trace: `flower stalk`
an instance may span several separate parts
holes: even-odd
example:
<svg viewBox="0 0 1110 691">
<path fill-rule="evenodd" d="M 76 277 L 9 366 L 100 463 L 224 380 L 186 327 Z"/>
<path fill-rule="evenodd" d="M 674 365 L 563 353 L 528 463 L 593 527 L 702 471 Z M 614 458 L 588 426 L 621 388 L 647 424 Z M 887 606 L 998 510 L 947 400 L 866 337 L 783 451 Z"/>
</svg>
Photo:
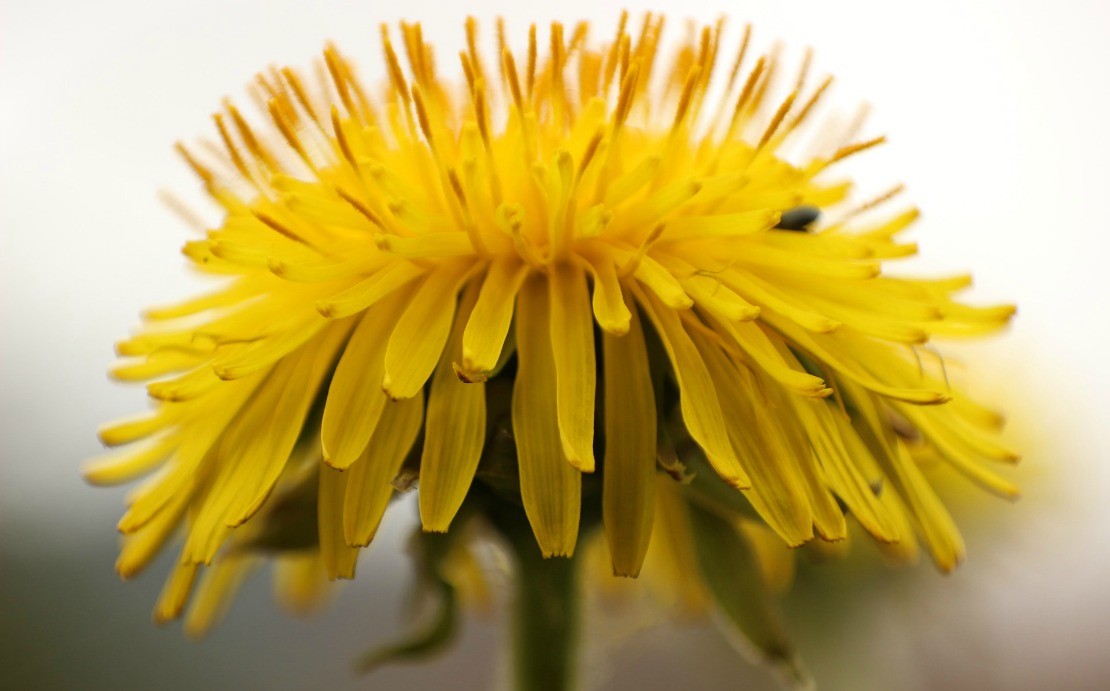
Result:
<svg viewBox="0 0 1110 691">
<path fill-rule="evenodd" d="M 544 558 L 526 524 L 518 520 L 497 525 L 510 543 L 517 567 L 515 600 L 513 604 L 512 638 L 515 690 L 520 691 L 569 691 L 576 688 L 576 664 L 579 634 L 577 559 L 560 557 Z"/>
</svg>

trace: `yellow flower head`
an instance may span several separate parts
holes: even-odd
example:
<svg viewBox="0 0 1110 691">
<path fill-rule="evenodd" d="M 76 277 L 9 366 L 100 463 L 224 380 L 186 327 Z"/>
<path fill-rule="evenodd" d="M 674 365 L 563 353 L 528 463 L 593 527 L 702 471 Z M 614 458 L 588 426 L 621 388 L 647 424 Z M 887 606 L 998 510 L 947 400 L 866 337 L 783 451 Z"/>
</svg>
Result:
<svg viewBox="0 0 1110 691">
<path fill-rule="evenodd" d="M 843 538 L 849 513 L 881 542 L 921 539 L 942 568 L 952 568 L 963 554 L 959 534 L 910 456 L 915 447 L 931 446 L 961 473 L 1005 495 L 1016 491 L 983 463 L 1016 458 L 991 437 L 1001 419 L 951 390 L 938 359 L 921 346 L 933 336 L 979 335 L 1004 326 L 1012 307 L 967 307 L 951 297 L 969 278 L 909 279 L 881 275 L 881 262 L 916 252 L 897 236 L 917 215 L 911 208 L 861 226 L 844 181 L 828 176 L 835 163 L 882 140 L 856 140 L 857 125 L 829 126 L 803 150 L 796 142 L 830 83 L 789 75 L 785 98 L 773 96 L 784 76 L 776 56 L 746 57 L 747 32 L 737 53 L 725 55 L 720 25 L 691 31 L 670 60 L 661 46 L 663 19 L 650 15 L 634 30 L 623 18 L 616 35 L 596 43 L 585 24 L 529 31 L 527 51 L 515 54 L 502 30 L 496 55 L 480 54 L 475 22 L 467 22 L 460 80 L 453 80 L 417 25 L 402 24 L 398 42 L 382 27 L 387 83 L 367 86 L 335 48 L 326 49 L 319 81 L 287 68 L 260 74 L 252 92 L 269 118 L 263 130 L 230 104 L 214 118 L 220 145 L 180 151 L 226 214 L 221 224 L 183 250 L 201 271 L 225 279 L 215 291 L 175 306 L 148 310 L 142 331 L 118 344 L 117 379 L 147 382 L 154 411 L 100 430 L 104 443 L 127 448 L 87 467 L 93 483 L 121 483 L 158 468 L 132 495 L 119 528 L 129 536 L 118 567 L 125 576 L 137 572 L 185 524 L 184 548 L 163 613 L 178 613 L 197 569 L 243 542 L 255 515 L 270 516 L 287 488 L 311 484 L 319 499 L 306 518 L 330 577 L 351 577 L 358 549 L 371 541 L 396 485 L 418 479 L 420 518 L 426 531 L 448 531 L 494 441 L 508 438 L 518 496 L 544 556 L 571 555 L 594 476 L 615 572 L 636 576 L 651 538 L 657 467 L 687 479 L 693 465 L 704 506 L 749 505 L 789 545 Z"/>
</svg>

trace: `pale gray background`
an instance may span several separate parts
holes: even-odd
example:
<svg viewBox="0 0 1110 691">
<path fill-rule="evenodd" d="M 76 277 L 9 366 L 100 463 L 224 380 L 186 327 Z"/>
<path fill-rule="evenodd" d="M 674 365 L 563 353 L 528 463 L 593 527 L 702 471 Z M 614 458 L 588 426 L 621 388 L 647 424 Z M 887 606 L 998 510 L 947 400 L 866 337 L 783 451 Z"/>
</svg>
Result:
<svg viewBox="0 0 1110 691">
<path fill-rule="evenodd" d="M 252 73 L 270 63 L 308 65 L 327 39 L 335 39 L 368 78 L 379 74 L 377 24 L 402 18 L 420 19 L 445 64 L 459 47 L 466 10 L 487 19 L 505 13 L 517 39 L 529 20 L 592 18 L 608 36 L 619 6 L 594 1 L 437 3 L 429 2 L 20 2 L 2 1 L 0 11 L 0 688 L 362 688 L 415 689 L 446 682 L 453 688 L 483 688 L 501 673 L 495 624 L 471 621 L 457 652 L 431 667 L 391 669 L 363 681 L 349 676 L 351 656 L 397 629 L 407 566 L 395 555 L 411 522 L 411 506 L 391 513 L 380 544 L 363 561 L 359 580 L 324 618 L 301 623 L 276 613 L 263 580 L 254 581 L 219 632 L 199 646 L 149 624 L 148 614 L 167 563 L 134 584 L 120 584 L 111 570 L 122 491 L 88 489 L 77 475 L 79 462 L 99 449 L 93 433 L 99 422 L 141 409 L 141 391 L 108 383 L 103 373 L 115 339 L 128 332 L 142 306 L 178 298 L 196 289 L 177 252 L 188 232 L 155 198 L 160 187 L 196 200 L 196 182 L 171 151 L 172 142 L 211 134 L 207 118 L 225 94 L 239 98 Z M 1022 310 L 1009 336 L 966 354 L 983 368 L 986 395 L 1007 406 L 1030 453 L 1020 474 L 1027 500 L 992 513 L 992 530 L 970 530 L 971 559 L 957 575 L 944 579 L 925 569 L 880 579 L 848 601 L 836 584 L 850 579 L 843 568 L 788 600 L 792 623 L 825 688 L 980 689 L 1101 688 L 1110 677 L 1106 647 L 1110 568 L 1107 434 L 1107 233 L 1110 5 L 1100 0 L 892 2 L 683 1 L 627 4 L 628 8 L 667 10 L 674 29 L 686 16 L 707 22 L 728 11 L 733 39 L 744 21 L 754 21 L 759 46 L 783 38 L 790 57 L 814 46 L 819 70 L 839 77 L 832 100 L 848 110 L 864 97 L 875 106 L 870 132 L 890 134 L 891 145 L 856 162 L 864 193 L 902 180 L 926 215 L 915 231 L 929 269 L 974 269 L 981 299 L 1014 298 Z M 701 629 L 653 630 L 634 636 L 602 622 L 591 639 L 590 679 L 598 688 L 667 688 L 765 688 L 769 679 L 733 658 L 714 635 Z"/>
</svg>

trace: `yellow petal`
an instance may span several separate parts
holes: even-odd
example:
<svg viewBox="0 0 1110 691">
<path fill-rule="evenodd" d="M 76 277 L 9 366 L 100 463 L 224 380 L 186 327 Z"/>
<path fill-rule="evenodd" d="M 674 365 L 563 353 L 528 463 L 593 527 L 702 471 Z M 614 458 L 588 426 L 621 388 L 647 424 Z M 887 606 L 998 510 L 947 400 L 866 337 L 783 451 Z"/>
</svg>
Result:
<svg viewBox="0 0 1110 691">
<path fill-rule="evenodd" d="M 294 448 L 313 400 L 346 333 L 345 328 L 332 328 L 308 344 L 293 356 L 282 360 L 273 370 L 247 406 L 229 427 L 214 454 L 215 476 L 191 527 L 187 544 L 190 557 L 209 564 L 228 533 L 223 528 L 233 528 L 243 524 L 258 511 L 269 496 Z"/>
<path fill-rule="evenodd" d="M 733 337 L 735 341 L 759 368 L 778 383 L 804 395 L 823 398 L 831 394 L 832 390 L 826 386 L 822 379 L 788 365 L 771 341 L 769 335 L 757 324 L 721 322 L 721 328 Z"/>
<path fill-rule="evenodd" d="M 494 260 L 486 274 L 475 307 L 468 320 L 462 338 L 462 361 L 464 370 L 473 374 L 483 373 L 492 370 L 500 357 L 511 322 L 517 292 L 528 272 L 527 266 L 513 255 L 505 255 Z"/>
<path fill-rule="evenodd" d="M 239 416 L 244 425 L 233 432 L 232 428 L 219 450 L 223 459 L 246 471 L 239 479 L 227 478 L 226 486 L 233 489 L 237 498 L 231 504 L 228 526 L 240 525 L 257 511 L 272 489 L 299 437 L 311 404 L 330 369 L 338 350 L 346 339 L 350 324 L 335 326 L 307 345 L 295 356 L 282 361 L 262 387 L 273 392 L 274 399 L 266 406 L 256 403 L 269 395 L 260 390 L 248 409 Z"/>
<path fill-rule="evenodd" d="M 606 332 L 603 337 L 605 416 L 605 471 L 603 475 L 603 520 L 615 575 L 635 577 L 639 574 L 651 537 L 654 515 L 657 414 L 646 346 L 638 317 L 630 311 L 631 323 L 627 334 L 618 337 Z"/>
<path fill-rule="evenodd" d="M 192 589 L 199 568 L 198 564 L 178 562 L 174 566 L 159 596 L 154 609 L 153 618 L 155 624 L 161 625 L 176 619 L 181 615 Z"/>
<path fill-rule="evenodd" d="M 353 546 L 366 546 L 372 541 L 394 490 L 392 483 L 397 476 L 423 422 L 423 394 L 410 398 L 391 402 L 385 407 L 372 437 L 364 452 L 350 468 L 343 506 L 343 531 L 347 544 Z"/>
<path fill-rule="evenodd" d="M 714 383 L 700 355 L 677 314 L 637 286 L 632 286 L 638 302 L 653 324 L 668 354 L 680 393 L 680 405 L 684 421 L 691 436 L 703 449 L 714 468 L 727 483 L 738 488 L 750 488 L 750 480 L 741 467 L 730 442 Z"/>
<path fill-rule="evenodd" d="M 443 350 L 455 313 L 456 295 L 469 267 L 463 263 L 457 263 L 430 273 L 412 298 L 390 335 L 385 354 L 385 369 L 381 387 L 393 399 L 409 398 L 419 392 L 431 374 Z"/>
<path fill-rule="evenodd" d="M 564 454 L 573 466 L 584 472 L 592 472 L 595 464 L 593 450 L 596 371 L 593 324 L 585 275 L 581 267 L 562 265 L 554 268 L 549 276 L 551 350 L 553 354 L 556 378 L 556 399 L 560 438 Z"/>
<path fill-rule="evenodd" d="M 760 309 L 752 305 L 714 278 L 703 275 L 692 275 L 679 282 L 689 295 L 697 304 L 729 321 L 750 321 L 758 317 Z"/>
<path fill-rule="evenodd" d="M 254 394 L 264 377 L 256 376 L 221 384 L 222 395 L 206 402 L 203 412 L 182 423 L 179 436 L 180 443 L 173 455 L 158 473 L 128 496 L 129 508 L 116 527 L 126 535 L 138 530 L 161 511 L 178 494 L 192 494 L 197 487 L 202 465 L 210 455 L 212 447 L 249 398 Z"/>
<path fill-rule="evenodd" d="M 481 383 L 464 383 L 455 375 L 452 358 L 460 349 L 464 336 L 464 330 L 473 319 L 473 308 L 479 297 L 475 282 L 464 294 L 452 334 L 433 377 L 425 424 L 425 436 L 420 469 L 419 508 L 424 531 L 446 532 L 466 495 L 480 459 L 486 433 L 485 385 Z"/>
<path fill-rule="evenodd" d="M 98 435 L 102 443 L 108 446 L 116 446 L 126 444 L 149 436 L 164 428 L 178 422 L 180 409 L 167 406 L 160 406 L 154 413 L 135 416 L 114 422 L 101 427 L 98 431 Z"/>
<path fill-rule="evenodd" d="M 146 319 L 158 321 L 175 319 L 226 306 L 236 304 L 253 294 L 250 282 L 245 279 L 239 279 L 222 289 L 206 294 L 169 306 L 144 310 L 143 315 Z"/>
<path fill-rule="evenodd" d="M 143 443 L 137 448 L 128 448 L 118 451 L 109 452 L 89 460 L 82 466 L 82 474 L 86 481 L 95 485 L 113 485 L 130 481 L 154 468 L 167 457 L 181 441 L 171 433 Z"/>
<path fill-rule="evenodd" d="M 405 295 L 399 295 L 364 313 L 346 346 L 332 377 L 322 418 L 321 439 L 324 462 L 340 470 L 346 469 L 363 451 L 375 427 L 388 398 L 379 386 L 384 372 L 384 361 L 388 331 L 404 304 Z"/>
<path fill-rule="evenodd" d="M 732 422 L 728 429 L 730 438 L 744 469 L 752 479 L 752 489 L 746 493 L 754 508 L 773 530 L 790 546 L 798 546 L 813 537 L 813 518 L 798 461 L 774 435 L 773 427 L 777 424 L 767 412 L 749 376 L 731 363 L 720 349 L 700 338 L 695 338 L 710 375 L 716 383 L 722 410 L 726 418 Z"/>
<path fill-rule="evenodd" d="M 896 446 L 896 455 L 892 460 L 894 478 L 901 486 L 902 494 L 922 529 L 926 545 L 939 568 L 946 572 L 953 570 L 963 559 L 966 551 L 964 542 L 951 516 L 927 481 L 903 444 L 899 442 Z"/>
<path fill-rule="evenodd" d="M 746 235 L 768 230 L 780 221 L 780 212 L 765 209 L 753 211 L 707 215 L 693 215 L 677 217 L 667 223 L 667 237 L 659 242 L 665 244 L 678 240 L 718 238 L 729 238 L 741 235 Z"/>
<path fill-rule="evenodd" d="M 660 264 L 650 257 L 645 256 L 640 259 L 634 273 L 635 278 L 646 286 L 669 308 L 675 310 L 684 310 L 693 306 L 693 300 L 686 293 L 676 278 Z"/>
<path fill-rule="evenodd" d="M 176 533 L 191 497 L 189 492 L 180 492 L 172 498 L 168 505 L 138 531 L 126 537 L 115 565 L 117 573 L 124 579 L 129 579 L 140 573 L 159 553 L 164 546 Z"/>
<path fill-rule="evenodd" d="M 824 474 L 803 427 L 796 418 L 777 419 L 770 436 L 778 450 L 775 456 L 793 458 L 807 495 L 813 517 L 814 528 L 822 539 L 833 542 L 845 539 L 849 535 L 845 516 L 828 488 Z M 774 410 L 789 410 L 788 393 L 773 390 L 767 392 Z"/>
<path fill-rule="evenodd" d="M 404 237 L 393 235 L 381 235 L 376 238 L 380 247 L 384 250 L 396 256 L 412 259 L 419 258 L 464 256 L 473 255 L 475 251 L 468 234 L 454 231 L 435 232 L 424 235 L 409 237 Z"/>
<path fill-rule="evenodd" d="M 119 381 L 141 381 L 163 376 L 172 373 L 191 369 L 207 359 L 206 354 L 179 350 L 164 349 L 156 351 L 139 360 L 128 360 L 114 365 L 108 372 L 111 377 Z"/>
<path fill-rule="evenodd" d="M 819 333 L 829 333 L 839 328 L 840 323 L 825 315 L 816 312 L 808 306 L 801 305 L 795 300 L 750 273 L 726 269 L 717 275 L 725 284 L 746 300 L 763 308 L 760 315 L 766 319 L 769 311 L 777 313 L 807 330 Z"/>
<path fill-rule="evenodd" d="M 630 327 L 630 312 L 625 300 L 612 258 L 603 254 L 590 264 L 594 279 L 593 310 L 599 327 L 611 334 L 619 336 L 627 333 Z"/>
<path fill-rule="evenodd" d="M 810 278 L 817 277 L 856 279 L 867 279 L 880 275 L 880 265 L 878 261 L 870 260 L 841 260 L 810 255 L 801 257 L 796 253 L 772 247 L 764 243 L 750 242 L 743 246 L 743 261 L 747 264 L 758 266 L 773 274 L 780 271 L 792 274 L 801 274 Z"/>
<path fill-rule="evenodd" d="M 327 601 L 333 590 L 328 584 L 324 567 L 319 552 L 311 551 L 284 555 L 275 562 L 273 579 L 275 600 L 288 611 L 299 616 L 306 616 L 319 610 Z"/>
<path fill-rule="evenodd" d="M 219 378 L 226 380 L 239 379 L 259 371 L 285 357 L 304 344 L 330 322 L 314 314 L 307 319 L 292 321 L 281 326 L 278 335 L 266 337 L 247 344 L 236 344 L 226 347 L 212 362 L 212 368 Z"/>
<path fill-rule="evenodd" d="M 224 617 L 241 585 L 251 573 L 261 563 L 261 559 L 252 558 L 241 555 L 224 557 L 219 563 L 207 570 L 199 583 L 183 625 L 184 633 L 191 638 L 198 639 L 210 632 Z"/>
<path fill-rule="evenodd" d="M 343 519 L 345 494 L 350 473 L 338 471 L 321 464 L 319 470 L 319 479 L 317 519 L 321 558 L 329 580 L 353 578 L 360 549 L 348 545 L 344 535 Z"/>
<path fill-rule="evenodd" d="M 850 347 L 846 347 L 832 334 L 826 335 L 810 334 L 785 320 L 768 314 L 766 320 L 803 350 L 811 354 L 847 379 L 860 385 L 869 390 L 887 397 L 918 404 L 938 404 L 949 400 L 950 396 L 944 392 L 931 388 L 923 388 L 915 389 L 892 386 L 883 383 L 883 379 L 873 376 L 866 365 L 852 356 Z M 857 336 L 851 345 L 861 348 L 866 345 Z M 868 365 L 873 367 L 878 365 L 878 361 L 869 357 Z"/>
<path fill-rule="evenodd" d="M 548 310 L 548 296 L 543 279 L 533 278 L 525 283 L 518 297 L 517 322 L 518 368 L 513 390 L 512 417 L 519 464 L 522 502 L 544 557 L 572 555 L 576 544 L 580 517 L 581 474 L 566 462 L 561 449 L 555 398 L 556 387 Z"/>
<path fill-rule="evenodd" d="M 806 431 L 814 451 L 821 464 L 827 484 L 840 498 L 860 523 L 873 537 L 882 542 L 894 542 L 900 539 L 897 527 L 877 498 L 868 481 L 857 465 L 856 459 L 865 451 L 854 430 L 841 412 L 826 402 L 794 398 L 793 408 Z"/>
<path fill-rule="evenodd" d="M 946 455 L 980 456 L 994 461 L 1006 463 L 1016 463 L 1020 458 L 1019 454 L 990 438 L 963 418 L 956 410 L 954 401 L 950 404 L 934 410 L 925 410 L 910 405 L 895 404 L 895 408 L 904 415 L 919 429 Z M 960 412 L 966 414 L 966 410 L 975 410 L 965 406 Z"/>
<path fill-rule="evenodd" d="M 939 568 L 947 572 L 953 570 L 965 556 L 965 544 L 952 518 L 923 475 L 903 443 L 893 435 L 878 409 L 878 398 L 857 385 L 842 382 L 841 386 L 852 405 L 854 426 L 867 436 L 866 442 L 884 474 L 898 494 L 919 529 L 925 545 Z"/>
<path fill-rule="evenodd" d="M 340 293 L 317 303 L 317 309 L 324 317 L 335 319 L 347 317 L 367 309 L 403 286 L 421 276 L 425 271 L 413 263 L 405 261 L 392 263 L 360 282 Z"/>
<path fill-rule="evenodd" d="M 223 381 L 208 366 L 204 366 L 178 377 L 172 379 L 154 382 L 147 385 L 148 394 L 153 398 L 167 402 L 180 402 L 194 399 L 211 391 Z"/>
</svg>

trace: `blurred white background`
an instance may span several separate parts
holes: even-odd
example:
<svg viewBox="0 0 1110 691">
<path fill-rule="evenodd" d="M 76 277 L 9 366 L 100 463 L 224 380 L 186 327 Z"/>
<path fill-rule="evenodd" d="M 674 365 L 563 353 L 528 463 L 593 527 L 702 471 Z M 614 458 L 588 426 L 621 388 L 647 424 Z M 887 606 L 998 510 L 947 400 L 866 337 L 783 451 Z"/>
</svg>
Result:
<svg viewBox="0 0 1110 691">
<path fill-rule="evenodd" d="M 177 631 L 155 631 L 147 620 L 161 573 L 121 585 L 111 570 L 123 490 L 93 490 L 78 477 L 80 460 L 98 451 L 97 424 L 142 409 L 142 391 L 109 383 L 104 374 L 114 340 L 128 332 L 142 307 L 184 296 L 196 289 L 178 251 L 188 231 L 156 198 L 159 188 L 198 200 L 197 183 L 171 150 L 172 142 L 210 135 L 209 116 L 224 96 L 239 98 L 252 74 L 271 63 L 307 66 L 331 38 L 372 78 L 379 75 L 378 23 L 420 19 L 444 62 L 459 49 L 466 13 L 488 20 L 501 13 L 519 38 L 530 21 L 593 19 L 600 34 L 609 36 L 621 5 L 589 1 L 380 2 L 79 2 L 1 0 L 0 11 L 0 679 L 15 672 L 16 688 L 322 688 L 418 689 L 447 678 L 458 688 L 484 688 L 496 674 L 497 626 L 469 621 L 461 646 L 438 664 L 390 669 L 361 681 L 348 672 L 352 656 L 398 628 L 407 567 L 398 555 L 413 512 L 391 511 L 385 534 L 362 562 L 360 577 L 325 618 L 303 623 L 276 614 L 263 580 L 257 580 L 218 633 L 202 644 L 185 643 Z M 1011 334 L 961 352 L 983 372 L 981 392 L 1012 411 L 1013 437 L 1030 451 L 1016 477 L 1027 492 L 1022 503 L 992 509 L 989 530 L 968 515 L 970 558 L 954 577 L 937 576 L 925 565 L 910 574 L 884 574 L 844 603 L 843 570 L 793 596 L 786 608 L 812 666 L 826 689 L 1095 689 L 1110 686 L 1110 659 L 1103 653 L 1110 630 L 1110 516 L 1106 393 L 1109 389 L 1108 260 L 1110 5 L 1101 0 L 892 3 L 880 0 L 625 3 L 631 11 L 664 10 L 675 30 L 687 17 L 708 23 L 727 13 L 733 41 L 748 20 L 761 48 L 780 38 L 793 59 L 813 46 L 817 71 L 839 78 L 831 101 L 848 110 L 864 99 L 874 106 L 869 132 L 889 134 L 890 144 L 854 164 L 865 194 L 901 181 L 925 215 L 914 231 L 929 269 L 974 270 L 978 287 L 973 298 L 1015 300 L 1021 309 Z M 735 659 L 712 633 L 696 629 L 649 632 L 591 654 L 591 679 L 598 687 L 705 688 L 766 687 L 766 675 Z"/>
</svg>

